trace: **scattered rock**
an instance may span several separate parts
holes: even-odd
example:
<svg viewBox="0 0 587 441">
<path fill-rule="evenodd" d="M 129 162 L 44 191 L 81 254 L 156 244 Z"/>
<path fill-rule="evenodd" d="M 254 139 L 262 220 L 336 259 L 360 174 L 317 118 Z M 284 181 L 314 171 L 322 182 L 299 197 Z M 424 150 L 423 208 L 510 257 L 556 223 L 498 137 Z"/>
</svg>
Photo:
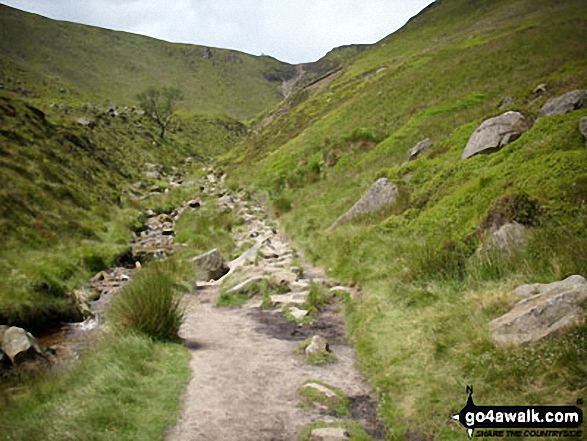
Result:
<svg viewBox="0 0 587 441">
<path fill-rule="evenodd" d="M 350 440 L 350 435 L 347 430 L 341 427 L 335 427 L 333 428 L 320 428 L 312 430 L 309 441 L 343 441 Z"/>
<path fill-rule="evenodd" d="M 251 286 L 259 282 L 269 280 L 267 276 L 257 276 L 248 279 L 241 283 L 228 290 L 226 294 L 246 294 Z"/>
<path fill-rule="evenodd" d="M 358 217 L 364 214 L 375 212 L 383 208 L 391 206 L 396 202 L 399 192 L 397 186 L 385 178 L 380 178 L 375 183 L 366 193 L 363 197 L 358 200 L 348 211 L 338 218 L 334 224 L 329 228 L 332 229 L 344 222 Z"/>
<path fill-rule="evenodd" d="M 428 138 L 424 140 L 423 140 L 418 143 L 408 151 L 408 157 L 407 161 L 409 162 L 414 160 L 419 156 L 421 155 L 430 149 L 433 145 L 432 141 Z"/>
<path fill-rule="evenodd" d="M 477 128 L 469 140 L 465 149 L 462 155 L 462 159 L 467 159 L 481 153 L 485 154 L 497 151 L 517 139 L 531 127 L 530 122 L 520 112 L 509 111 L 508 112 L 485 121 Z"/>
<path fill-rule="evenodd" d="M 513 223 L 507 223 L 491 234 L 485 244 L 480 247 L 480 250 L 491 251 L 501 251 L 510 254 L 514 252 L 524 245 L 526 237 L 524 226 L 515 222 Z"/>
<path fill-rule="evenodd" d="M 535 96 L 539 96 L 547 93 L 547 84 L 543 83 L 536 86 L 532 93 Z"/>
<path fill-rule="evenodd" d="M 330 352 L 329 344 L 328 344 L 327 340 L 320 336 L 316 335 L 311 338 L 311 339 L 308 345 L 305 349 L 305 353 L 307 356 L 311 356 L 319 354 L 326 352 Z"/>
<path fill-rule="evenodd" d="M 10 359 L 13 364 L 18 364 L 35 358 L 40 356 L 44 356 L 44 352 L 34 337 L 24 329 L 16 327 L 12 327 L 4 332 L 2 339 L 2 349 Z"/>
<path fill-rule="evenodd" d="M 285 305 L 303 305 L 306 301 L 310 291 L 302 291 L 304 292 L 289 293 L 289 294 L 273 295 L 269 298 L 274 306 Z"/>
<path fill-rule="evenodd" d="M 337 394 L 332 390 L 320 384 L 312 382 L 305 384 L 302 389 L 307 389 L 305 388 L 311 389 L 319 393 L 325 397 L 326 398 L 336 398 Z"/>
<path fill-rule="evenodd" d="M 289 313 L 297 320 L 301 320 L 308 316 L 309 312 L 306 310 L 300 309 L 296 307 L 292 307 L 289 309 Z"/>
<path fill-rule="evenodd" d="M 587 117 L 583 117 L 579 122 L 579 129 L 586 141 L 587 143 Z"/>
<path fill-rule="evenodd" d="M 91 128 L 95 127 L 95 122 L 92 120 L 86 117 L 81 117 L 76 119 L 76 122 L 81 125 L 84 126 Z"/>
<path fill-rule="evenodd" d="M 549 100 L 540 110 L 540 116 L 543 117 L 568 113 L 586 106 L 587 104 L 587 90 L 574 90 L 563 95 Z"/>
<path fill-rule="evenodd" d="M 524 285 L 516 290 L 516 294 L 530 295 L 531 296 L 521 301 L 509 312 L 503 316 L 492 321 L 490 326 L 493 339 L 499 343 L 509 343 L 517 345 L 525 343 L 535 343 L 559 330 L 572 324 L 581 316 L 587 301 L 587 282 L 583 276 L 571 276 L 563 281 L 547 284 Z"/>
<path fill-rule="evenodd" d="M 229 272 L 229 268 L 226 264 L 223 258 L 217 249 L 214 249 L 210 251 L 194 258 L 193 261 L 202 272 L 202 276 L 200 279 L 204 281 L 217 280 Z"/>
<path fill-rule="evenodd" d="M 500 110 L 502 110 L 506 108 L 515 102 L 514 98 L 510 97 L 506 97 L 502 102 L 499 107 Z"/>
</svg>

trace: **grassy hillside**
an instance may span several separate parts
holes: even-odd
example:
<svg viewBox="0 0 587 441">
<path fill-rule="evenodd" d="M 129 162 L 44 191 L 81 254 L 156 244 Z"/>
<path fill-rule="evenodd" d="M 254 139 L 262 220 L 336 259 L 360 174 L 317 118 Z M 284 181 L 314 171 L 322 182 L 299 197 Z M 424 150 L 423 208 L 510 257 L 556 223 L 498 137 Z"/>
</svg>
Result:
<svg viewBox="0 0 587 441">
<path fill-rule="evenodd" d="M 135 101 L 135 95 L 147 87 L 163 85 L 176 86 L 183 90 L 186 99 L 183 103 L 184 109 L 200 112 L 225 114 L 238 119 L 246 119 L 274 105 L 281 99 L 281 82 L 296 72 L 293 67 L 267 56 L 253 56 L 235 51 L 184 44 L 173 44 L 142 36 L 53 20 L 0 5 L 0 54 L 36 73 L 55 79 L 62 85 L 42 95 L 47 99 L 59 99 L 62 95 L 59 90 L 64 89 L 69 93 L 80 94 L 99 103 L 110 100 L 120 104 L 132 105 Z"/>
<path fill-rule="evenodd" d="M 42 329 L 70 316 L 75 308 L 66 299 L 66 294 L 80 285 L 85 278 L 123 258 L 128 253 L 131 229 L 138 221 L 143 206 L 131 198 L 131 187 L 144 193 L 154 184 L 164 189 L 170 185 L 167 181 L 146 177 L 145 163 L 155 163 L 171 175 L 174 166 L 185 166 L 184 159 L 190 156 L 204 160 L 227 150 L 245 134 L 245 126 L 228 117 L 180 113 L 172 125 L 172 129 L 164 141 L 158 139 L 158 131 L 150 118 L 131 111 L 116 117 L 109 115 L 105 108 L 91 108 L 64 103 L 56 107 L 43 106 L 43 89 L 39 90 L 39 99 L 6 89 L 0 91 L 0 179 L 3 183 L 0 192 L 0 230 L 4 246 L 0 252 L 0 320 L 4 322 L 26 324 L 32 329 Z M 17 88 L 30 90 L 27 76 L 23 78 Z M 94 126 L 83 126 L 76 121 L 81 117 L 89 119 Z M 16 71 L 12 63 L 3 64 L 3 73 Z"/>
<path fill-rule="evenodd" d="M 235 184 L 268 191 L 287 231 L 303 248 L 307 256 L 344 281 L 362 285 L 363 297 L 349 308 L 349 324 L 363 366 L 380 397 L 381 409 L 393 439 L 462 439 L 463 431 L 446 417 L 463 406 L 464 384 L 474 384 L 478 400 L 496 404 L 571 404 L 587 390 L 585 326 L 579 326 L 533 347 L 519 349 L 496 346 L 489 337 L 488 322 L 510 309 L 516 301 L 511 290 L 520 283 L 555 281 L 572 274 L 587 274 L 587 227 L 587 150 L 577 123 L 587 110 L 538 120 L 524 136 L 496 153 L 463 161 L 460 157 L 471 134 L 483 120 L 509 110 L 520 111 L 534 120 L 547 99 L 587 85 L 587 8 L 584 1 L 439 0 L 397 32 L 358 54 L 337 74 L 298 91 L 256 127 L 256 133 L 223 158 L 227 164 L 237 164 Z M 400 202 L 392 209 L 328 231 L 328 227 L 380 177 L 386 176 L 400 187 Z M 509 256 L 497 254 L 480 257 L 474 253 L 487 233 L 488 221 L 500 216 L 527 224 L 528 245 Z M 435 147 L 415 161 L 405 164 L 408 150 L 424 138 L 431 138 Z M 539 83 L 547 83 L 547 94 L 535 96 L 532 92 Z M 498 109 L 506 96 L 515 99 L 506 109 Z"/>
</svg>

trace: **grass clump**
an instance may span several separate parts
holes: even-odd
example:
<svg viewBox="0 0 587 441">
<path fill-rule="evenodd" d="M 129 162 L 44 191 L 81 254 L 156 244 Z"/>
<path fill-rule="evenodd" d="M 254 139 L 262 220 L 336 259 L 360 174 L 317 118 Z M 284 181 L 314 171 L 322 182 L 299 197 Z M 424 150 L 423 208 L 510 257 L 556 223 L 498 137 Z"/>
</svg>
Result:
<svg viewBox="0 0 587 441">
<path fill-rule="evenodd" d="M 332 295 L 328 290 L 326 286 L 320 283 L 311 282 L 310 291 L 305 303 L 303 309 L 308 310 L 311 315 L 316 315 L 322 307 L 326 306 L 330 302 Z"/>
<path fill-rule="evenodd" d="M 178 337 L 178 332 L 184 317 L 184 313 L 179 293 L 180 281 L 177 276 L 177 263 L 170 261 L 155 263 L 140 273 L 135 280 L 123 288 L 116 298 L 108 311 L 107 317 L 108 321 L 116 330 L 126 332 L 139 332 L 155 340 L 164 341 L 176 341 Z"/>
<path fill-rule="evenodd" d="M 317 380 L 309 380 L 304 383 L 300 392 L 303 405 L 321 410 L 333 416 L 341 417 L 350 415 L 349 398 L 339 389 Z M 320 387 L 314 387 L 311 385 L 317 385 Z M 327 390 L 320 390 L 324 388 Z"/>
</svg>

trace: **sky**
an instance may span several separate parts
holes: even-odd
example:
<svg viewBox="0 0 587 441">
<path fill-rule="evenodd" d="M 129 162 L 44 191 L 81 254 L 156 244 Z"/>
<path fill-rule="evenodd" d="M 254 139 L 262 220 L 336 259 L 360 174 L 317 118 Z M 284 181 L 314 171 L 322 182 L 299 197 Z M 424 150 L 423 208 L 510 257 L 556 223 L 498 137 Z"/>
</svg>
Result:
<svg viewBox="0 0 587 441">
<path fill-rule="evenodd" d="M 356 43 L 374 43 L 398 29 L 433 0 L 177 0 L 171 1 L 145 0 L 0 0 L 4 4 L 52 18 L 151 36 L 162 40 L 239 50 L 255 55 L 269 55 L 290 63 L 296 63 L 316 61 L 334 47 Z"/>
</svg>

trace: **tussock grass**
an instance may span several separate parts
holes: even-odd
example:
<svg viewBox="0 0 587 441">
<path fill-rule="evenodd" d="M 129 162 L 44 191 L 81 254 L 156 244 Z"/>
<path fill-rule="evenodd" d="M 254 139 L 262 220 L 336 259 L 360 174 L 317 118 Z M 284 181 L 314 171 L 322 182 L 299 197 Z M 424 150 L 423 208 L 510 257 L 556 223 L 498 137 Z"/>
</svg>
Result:
<svg viewBox="0 0 587 441">
<path fill-rule="evenodd" d="M 159 263 L 154 263 L 148 268 L 140 272 L 136 279 L 122 289 L 108 310 L 106 318 L 111 327 L 120 332 L 139 332 L 155 340 L 164 341 L 178 341 L 178 332 L 184 317 L 184 313 L 179 293 L 180 281 L 177 275 L 178 269 L 178 262 L 171 260 Z"/>
</svg>

